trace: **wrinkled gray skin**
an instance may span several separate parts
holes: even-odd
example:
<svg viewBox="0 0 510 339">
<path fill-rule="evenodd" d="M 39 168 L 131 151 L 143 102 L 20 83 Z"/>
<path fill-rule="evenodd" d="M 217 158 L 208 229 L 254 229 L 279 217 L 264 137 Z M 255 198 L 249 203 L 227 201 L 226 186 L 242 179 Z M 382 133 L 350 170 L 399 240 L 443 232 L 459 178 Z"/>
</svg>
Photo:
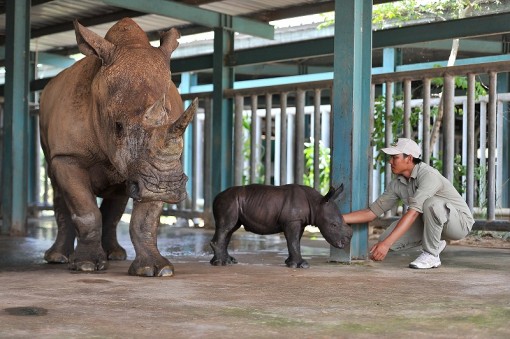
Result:
<svg viewBox="0 0 510 339">
<path fill-rule="evenodd" d="M 331 188 L 329 192 L 324 196 L 314 189 L 306 186 L 294 184 L 275 186 L 252 184 L 252 185 L 232 187 L 217 195 L 213 203 L 213 211 L 216 225 L 216 231 L 210 244 L 214 252 L 214 256 L 209 263 L 213 265 L 228 265 L 237 263 L 236 259 L 229 255 L 227 248 L 233 233 L 243 225 L 246 230 L 260 235 L 274 234 L 283 232 L 287 241 L 289 256 L 285 262 L 289 268 L 309 268 L 308 262 L 302 258 L 300 248 L 300 240 L 307 225 L 316 225 L 328 243 L 338 248 L 342 248 L 350 243 L 352 235 L 352 228 L 344 222 L 343 218 L 334 200 L 343 191 L 343 184 L 337 189 Z"/>
<path fill-rule="evenodd" d="M 115 24 L 103 38 L 74 21 L 79 50 L 87 56 L 62 72 L 46 85 L 40 101 L 40 121 L 41 141 L 54 191 L 54 204 L 58 233 L 54 244 L 45 254 L 45 260 L 51 263 L 68 263 L 71 270 L 88 272 L 107 269 L 107 260 L 126 260 L 126 251 L 117 243 L 116 226 L 122 215 L 129 197 L 133 198 L 134 204 L 129 228 L 136 255 L 128 274 L 142 276 L 172 276 L 174 270 L 172 264 L 158 251 L 156 235 L 163 203 L 178 203 L 186 198 L 185 186 L 187 178 L 183 171 L 181 161 L 184 130 L 193 117 L 196 109 L 196 100 L 185 112 L 179 93 L 171 80 L 170 56 L 178 45 L 179 33 L 174 28 L 162 34 L 159 48 L 151 46 L 146 35 L 133 20 L 126 18 Z M 103 197 L 101 205 L 97 206 L 96 197 Z"/>
</svg>

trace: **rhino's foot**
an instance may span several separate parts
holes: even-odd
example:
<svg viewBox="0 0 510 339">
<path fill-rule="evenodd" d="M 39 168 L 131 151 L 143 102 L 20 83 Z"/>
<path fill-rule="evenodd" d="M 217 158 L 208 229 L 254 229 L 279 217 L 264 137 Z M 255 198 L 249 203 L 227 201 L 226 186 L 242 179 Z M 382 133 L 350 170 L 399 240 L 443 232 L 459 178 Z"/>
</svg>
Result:
<svg viewBox="0 0 510 339">
<path fill-rule="evenodd" d="M 295 261 L 290 258 L 287 258 L 285 262 L 286 266 L 290 268 L 309 268 L 310 266 L 306 260 L 302 259 L 298 261 Z"/>
<path fill-rule="evenodd" d="M 159 260 L 143 259 L 135 258 L 135 259 L 130 266 L 128 272 L 129 275 L 149 277 L 169 277 L 174 275 L 174 266 L 165 258 L 161 257 Z"/>
<path fill-rule="evenodd" d="M 236 259 L 233 257 L 228 255 L 226 259 L 220 259 L 215 256 L 210 260 L 211 265 L 218 266 L 225 266 L 229 265 L 236 264 L 238 263 Z"/>
<path fill-rule="evenodd" d="M 107 255 L 108 260 L 117 260 L 121 261 L 122 260 L 126 260 L 127 256 L 125 249 L 119 245 L 117 246 L 109 249 L 105 249 L 105 251 Z"/>
<path fill-rule="evenodd" d="M 105 270 L 107 269 L 107 261 L 103 260 L 101 261 L 96 262 L 88 261 L 70 261 L 69 264 L 69 269 L 74 271 L 85 272 L 91 272 Z"/>
<path fill-rule="evenodd" d="M 89 272 L 105 270 L 108 268 L 106 255 L 101 247 L 91 246 L 81 245 L 79 243 L 75 251 L 69 258 L 69 269 L 76 271 Z"/>
<path fill-rule="evenodd" d="M 70 258 L 66 255 L 60 252 L 55 250 L 50 249 L 45 252 L 44 258 L 48 263 L 61 264 L 68 263 Z"/>
</svg>

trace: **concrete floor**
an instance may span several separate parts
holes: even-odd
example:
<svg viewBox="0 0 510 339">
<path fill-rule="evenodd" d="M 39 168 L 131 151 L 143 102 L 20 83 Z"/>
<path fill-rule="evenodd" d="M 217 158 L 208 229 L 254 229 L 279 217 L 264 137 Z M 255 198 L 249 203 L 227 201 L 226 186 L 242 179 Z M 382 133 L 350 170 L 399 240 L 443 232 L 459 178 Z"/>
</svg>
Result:
<svg viewBox="0 0 510 339">
<path fill-rule="evenodd" d="M 390 254 L 384 262 L 355 262 L 350 265 L 328 263 L 329 246 L 320 236 L 303 238 L 302 250 L 311 265 L 310 269 L 288 269 L 283 264 L 288 252 L 282 236 L 260 236 L 239 231 L 234 234 L 230 252 L 240 263 L 227 267 L 214 267 L 209 264 L 212 254 L 208 245 L 213 233 L 207 229 L 162 227 L 158 243 L 161 252 L 174 263 L 176 275 L 169 278 L 144 278 L 128 276 L 127 271 L 134 254 L 125 223 L 119 229 L 120 243 L 128 250 L 128 261 L 111 263 L 107 271 L 93 274 L 69 272 L 65 265 L 44 264 L 43 253 L 53 242 L 55 231 L 53 221 L 42 221 L 32 228 L 29 238 L 0 237 L 0 338 L 337 338 L 510 338 L 510 250 L 455 246 L 448 246 L 442 255 L 443 266 L 430 270 L 413 270 L 406 267 L 419 253 L 416 249 Z"/>
</svg>

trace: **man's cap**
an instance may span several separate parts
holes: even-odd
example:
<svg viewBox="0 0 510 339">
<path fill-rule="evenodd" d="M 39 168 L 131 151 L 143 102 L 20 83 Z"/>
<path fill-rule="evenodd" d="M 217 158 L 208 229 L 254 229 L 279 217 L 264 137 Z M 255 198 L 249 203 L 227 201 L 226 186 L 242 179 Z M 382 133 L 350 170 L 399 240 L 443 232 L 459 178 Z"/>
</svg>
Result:
<svg viewBox="0 0 510 339">
<path fill-rule="evenodd" d="M 414 159 L 415 158 L 421 158 L 421 149 L 416 142 L 410 139 L 406 138 L 399 138 L 397 142 L 392 144 L 390 147 L 381 149 L 384 153 L 391 155 L 404 154 L 412 155 Z"/>
</svg>

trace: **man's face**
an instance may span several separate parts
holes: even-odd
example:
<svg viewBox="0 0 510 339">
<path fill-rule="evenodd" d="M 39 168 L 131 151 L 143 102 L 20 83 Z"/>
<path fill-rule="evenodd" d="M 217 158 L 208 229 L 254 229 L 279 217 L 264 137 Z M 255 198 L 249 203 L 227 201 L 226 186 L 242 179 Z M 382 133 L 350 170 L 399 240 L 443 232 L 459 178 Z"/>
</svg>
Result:
<svg viewBox="0 0 510 339">
<path fill-rule="evenodd" d="M 397 175 L 400 175 L 412 170 L 413 166 L 413 160 L 412 156 L 408 155 L 409 156 L 404 157 L 404 154 L 396 154 L 398 155 L 393 155 L 389 156 L 389 164 L 390 162 L 392 172 Z"/>
</svg>

